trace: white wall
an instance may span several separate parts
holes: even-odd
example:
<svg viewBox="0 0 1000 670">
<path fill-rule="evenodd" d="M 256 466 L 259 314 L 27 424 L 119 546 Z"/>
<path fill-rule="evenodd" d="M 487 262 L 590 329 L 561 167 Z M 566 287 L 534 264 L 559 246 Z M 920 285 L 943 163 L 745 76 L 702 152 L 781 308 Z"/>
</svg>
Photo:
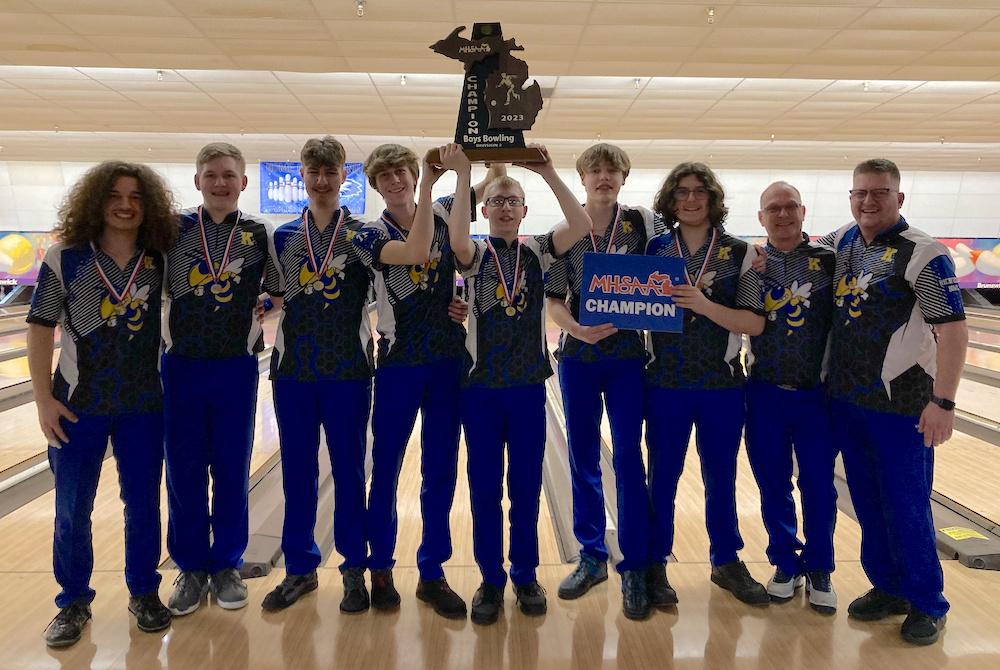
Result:
<svg viewBox="0 0 1000 670">
<path fill-rule="evenodd" d="M 904 172 L 901 189 L 907 196 L 901 213 L 916 227 L 938 237 L 1000 237 L 1000 173 L 962 172 Z M 771 181 L 786 180 L 800 189 L 807 210 L 806 231 L 812 234 L 824 234 L 851 220 L 847 191 L 851 186 L 851 171 L 718 170 L 718 175 L 726 191 L 730 212 L 727 229 L 736 235 L 757 235 L 763 232 L 757 220 L 760 193 Z M 47 231 L 54 226 L 57 206 L 70 187 L 91 164 L 48 162 L 0 162 L 0 230 Z M 509 173 L 524 184 L 529 211 L 521 232 L 531 234 L 545 232 L 562 218 L 556 199 L 540 177 L 522 168 L 510 168 Z M 621 203 L 649 206 L 667 170 L 633 170 L 620 194 Z M 150 164 L 166 178 L 182 207 L 198 205 L 202 199 L 193 185 L 194 165 L 176 164 Z M 246 168 L 249 184 L 239 203 L 244 211 L 259 214 L 259 167 L 253 163 Z M 367 206 L 363 218 L 376 218 L 384 205 L 377 192 L 367 186 Z M 574 170 L 570 168 L 558 171 L 582 201 L 586 195 Z M 435 186 L 435 198 L 454 191 L 454 178 L 447 175 Z M 276 224 L 291 220 L 294 215 L 261 215 Z M 475 233 L 488 232 L 482 216 L 472 227 Z M 483 177 L 486 169 L 477 167 L 473 173 L 473 182 Z"/>
</svg>

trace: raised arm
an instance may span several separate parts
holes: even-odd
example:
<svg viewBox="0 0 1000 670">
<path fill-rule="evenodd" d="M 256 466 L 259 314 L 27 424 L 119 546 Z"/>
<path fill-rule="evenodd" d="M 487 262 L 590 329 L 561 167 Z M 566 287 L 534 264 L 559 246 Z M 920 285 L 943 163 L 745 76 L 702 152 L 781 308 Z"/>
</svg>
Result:
<svg viewBox="0 0 1000 670">
<path fill-rule="evenodd" d="M 379 261 L 385 264 L 396 265 L 422 265 L 428 262 L 434 230 L 434 221 L 432 191 L 433 186 L 446 170 L 440 166 L 428 164 L 426 155 L 423 162 L 422 174 L 418 189 L 419 195 L 412 225 L 405 242 L 396 240 L 385 243 L 379 254 Z"/>
<path fill-rule="evenodd" d="M 564 221 L 555 227 L 552 232 L 553 245 L 556 256 L 562 256 L 578 241 L 590 232 L 592 228 L 592 220 L 571 190 L 559 176 L 545 147 L 532 144 L 541 150 L 547 159 L 545 163 L 528 163 L 519 165 L 539 174 L 551 188 L 559 203 L 565 217 Z"/>
<path fill-rule="evenodd" d="M 471 165 L 462 148 L 456 144 L 449 144 L 440 148 L 441 164 L 446 170 L 455 170 L 457 177 L 456 187 L 448 224 L 450 243 L 457 260 L 460 270 L 467 269 L 474 259 L 475 247 L 470 237 L 471 217 L 470 188 L 471 178 Z"/>
<path fill-rule="evenodd" d="M 506 164 L 502 163 L 494 163 L 489 166 L 488 172 L 484 178 L 474 186 L 475 194 L 475 204 L 479 204 L 482 200 L 485 192 L 486 186 L 496 178 L 507 174 Z"/>
<path fill-rule="evenodd" d="M 69 440 L 60 424 L 60 418 L 65 417 L 75 424 L 78 418 L 64 405 L 53 397 L 51 392 L 52 362 L 54 347 L 54 328 L 31 322 L 28 326 L 27 341 L 27 356 L 32 385 L 40 426 L 49 444 L 60 449 L 60 441 L 66 444 Z"/>
</svg>

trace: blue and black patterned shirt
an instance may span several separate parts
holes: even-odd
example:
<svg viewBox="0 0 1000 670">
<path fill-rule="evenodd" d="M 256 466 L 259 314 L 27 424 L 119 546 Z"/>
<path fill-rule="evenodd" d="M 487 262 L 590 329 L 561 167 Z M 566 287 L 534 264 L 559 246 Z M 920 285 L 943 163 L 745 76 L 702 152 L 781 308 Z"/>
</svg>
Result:
<svg viewBox="0 0 1000 670">
<path fill-rule="evenodd" d="M 475 240 L 475 255 L 469 269 L 464 271 L 470 304 L 469 327 L 466 346 L 474 362 L 467 381 L 471 387 L 503 388 L 542 383 L 553 374 L 545 335 L 545 278 L 554 259 L 552 232 L 545 235 L 521 238 L 509 245 L 501 238 L 489 237 L 489 246 L 485 240 Z M 498 272 L 498 263 L 506 283 L 505 288 Z"/>
<path fill-rule="evenodd" d="M 647 366 L 647 382 L 664 388 L 705 389 L 737 388 L 745 382 L 745 376 L 739 357 L 743 335 L 728 331 L 704 316 L 684 310 L 683 333 L 650 332 L 647 343 L 652 359 Z M 763 286 L 762 277 L 750 267 L 756 254 L 752 246 L 726 233 L 720 227 L 717 239 L 699 286 L 711 300 L 730 308 L 748 310 L 764 315 Z M 647 255 L 684 258 L 689 276 L 697 278 L 703 266 L 711 244 L 711 233 L 703 246 L 691 254 L 676 230 L 651 238 L 646 249 Z M 680 244 L 683 256 L 676 253 L 675 234 Z"/>
<path fill-rule="evenodd" d="M 648 240 L 665 230 L 662 220 L 648 209 L 641 207 L 632 207 L 618 204 L 615 218 L 602 238 L 586 236 L 571 247 L 563 257 L 553 263 L 546 284 L 546 296 L 566 301 L 573 318 L 579 321 L 583 258 L 585 253 L 644 254 Z M 621 330 L 593 344 L 585 343 L 562 331 L 556 357 L 591 362 L 608 359 L 624 359 L 643 358 L 647 356 L 641 331 Z"/>
<path fill-rule="evenodd" d="M 163 256 L 158 252 L 137 250 L 124 269 L 120 269 L 112 258 L 95 246 L 70 247 L 60 243 L 49 248 L 42 263 L 26 321 L 48 327 L 62 326 L 63 332 L 59 361 L 53 379 L 53 396 L 75 412 L 92 415 L 109 415 L 160 411 L 162 404 L 158 367 L 160 339 L 159 319 L 164 271 Z"/>
<path fill-rule="evenodd" d="M 351 216 L 348 208 L 342 207 L 342 226 L 337 230 L 340 213 L 320 232 L 311 213 L 306 208 L 302 217 L 281 226 L 274 233 L 274 244 L 280 267 L 284 300 L 271 366 L 271 379 L 303 381 L 368 379 L 373 372 L 373 342 L 367 302 L 371 273 L 360 260 L 351 241 L 363 224 Z M 307 217 L 313 252 L 318 267 L 314 267 L 307 248 L 303 217 Z M 325 270 L 323 265 L 335 233 L 337 237 Z"/>
<path fill-rule="evenodd" d="M 262 330 L 253 313 L 262 287 L 271 295 L 280 295 L 277 265 L 269 223 L 254 216 L 236 212 L 230 214 L 220 223 L 213 223 L 207 211 L 203 211 L 205 239 L 199 222 L 199 206 L 182 211 L 177 240 L 167 254 L 167 299 L 163 322 L 165 353 L 191 358 L 228 358 L 256 354 L 264 348 Z M 214 267 L 210 270 L 206 258 L 205 241 Z"/>
<path fill-rule="evenodd" d="M 751 345 L 747 359 L 751 378 L 781 387 L 803 390 L 813 388 L 819 384 L 824 373 L 823 366 L 834 311 L 832 280 L 836 258 L 831 250 L 809 241 L 809 237 L 803 234 L 803 241 L 791 251 L 784 252 L 767 243 L 767 262 L 764 278 L 764 308 L 767 318 L 762 335 L 750 337 Z"/>
<path fill-rule="evenodd" d="M 898 223 L 866 244 L 856 223 L 849 224 L 822 240 L 836 249 L 836 270 L 834 278 L 835 315 L 831 335 L 830 375 L 828 389 L 833 397 L 876 411 L 919 417 L 930 400 L 936 368 L 937 347 L 930 325 L 965 319 L 963 302 L 952 259 L 946 247 L 930 236 L 913 228 L 901 217 Z"/>
<path fill-rule="evenodd" d="M 448 307 L 455 293 L 456 264 L 450 245 L 447 223 L 453 201 L 453 195 L 434 202 L 434 229 L 428 262 L 422 265 L 386 265 L 379 260 L 382 247 L 390 241 L 405 241 L 408 231 L 395 224 L 386 211 L 380 219 L 365 224 L 351 240 L 361 261 L 373 270 L 379 337 L 377 346 L 379 366 L 414 366 L 464 356 L 465 329 L 449 318 Z"/>
</svg>

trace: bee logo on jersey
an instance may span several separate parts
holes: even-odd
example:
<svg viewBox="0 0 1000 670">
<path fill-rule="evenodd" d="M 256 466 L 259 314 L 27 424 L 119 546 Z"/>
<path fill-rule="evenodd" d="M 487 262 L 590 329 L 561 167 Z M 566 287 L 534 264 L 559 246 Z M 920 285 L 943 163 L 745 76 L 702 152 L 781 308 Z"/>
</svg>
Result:
<svg viewBox="0 0 1000 670">
<path fill-rule="evenodd" d="M 703 275 L 697 285 L 697 288 L 703 291 L 706 295 L 711 296 L 713 292 L 711 287 L 714 283 L 714 279 L 718 271 L 709 271 Z"/>
<path fill-rule="evenodd" d="M 503 283 L 498 283 L 495 294 L 501 305 L 508 316 L 515 316 L 520 319 L 527 305 L 526 274 L 522 271 L 514 294 L 509 303 L 505 293 Z"/>
<path fill-rule="evenodd" d="M 347 264 L 348 257 L 346 253 L 333 258 L 327 268 L 318 277 L 311 269 L 307 259 L 300 268 L 299 278 L 300 286 L 303 286 L 305 295 L 311 295 L 315 292 L 321 292 L 325 301 L 324 309 L 330 306 L 341 294 L 340 281 L 345 278 L 345 268 Z"/>
<path fill-rule="evenodd" d="M 771 289 L 765 294 L 765 311 L 769 320 L 776 321 L 780 313 L 784 313 L 786 324 L 788 328 L 786 335 L 790 335 L 804 324 L 805 318 L 805 308 L 810 308 L 811 282 L 804 283 L 800 286 L 796 279 L 789 288 L 779 286 Z"/>
<path fill-rule="evenodd" d="M 147 300 L 149 296 L 150 288 L 148 285 L 137 289 L 116 302 L 110 294 L 104 298 L 101 304 L 101 316 L 108 327 L 117 327 L 120 319 L 124 321 L 129 331 L 129 340 L 133 339 L 134 335 L 142 329 L 145 313 L 148 309 Z"/>
<path fill-rule="evenodd" d="M 422 265 L 412 265 L 409 271 L 409 275 L 414 284 L 418 285 L 421 290 L 426 290 L 438 281 L 438 266 L 442 258 L 441 250 L 436 246 L 432 246 L 429 261 Z"/>
<path fill-rule="evenodd" d="M 227 263 L 216 280 L 208 271 L 208 267 L 205 260 L 199 259 L 191 268 L 189 274 L 189 283 L 195 290 L 195 295 L 204 296 L 207 288 L 214 297 L 216 302 L 215 311 L 232 299 L 235 285 L 240 283 L 240 273 L 244 261 L 243 257 Z"/>
<path fill-rule="evenodd" d="M 861 314 L 860 304 L 862 300 L 867 300 L 868 296 L 867 289 L 873 277 L 872 273 L 862 273 L 860 277 L 855 277 L 848 273 L 840 279 L 835 292 L 836 305 L 839 309 L 847 305 L 848 315 L 845 325 L 849 325 L 854 320 L 858 318 Z"/>
</svg>

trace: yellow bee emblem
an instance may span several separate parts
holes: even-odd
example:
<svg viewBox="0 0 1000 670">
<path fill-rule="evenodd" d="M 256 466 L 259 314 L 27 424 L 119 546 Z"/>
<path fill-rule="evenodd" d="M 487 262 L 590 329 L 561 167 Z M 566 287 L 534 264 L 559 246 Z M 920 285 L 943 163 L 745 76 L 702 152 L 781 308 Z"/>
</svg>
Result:
<svg viewBox="0 0 1000 670">
<path fill-rule="evenodd" d="M 135 290 L 116 303 L 112 301 L 112 297 L 108 294 L 101 303 L 101 317 L 109 327 L 116 328 L 120 319 L 124 321 L 129 331 L 129 341 L 140 331 L 143 325 L 145 313 L 148 309 L 147 300 L 149 296 L 150 288 L 148 285 Z"/>
<path fill-rule="evenodd" d="M 848 308 L 848 317 L 844 325 L 849 324 L 861 315 L 860 302 L 868 298 L 867 289 L 873 277 L 872 273 L 862 273 L 861 277 L 855 277 L 845 274 L 838 283 L 835 294 L 836 307 L 842 307 L 846 304 Z"/>
<path fill-rule="evenodd" d="M 428 262 L 421 265 L 414 265 L 410 266 L 409 273 L 410 278 L 413 283 L 419 286 L 421 290 L 426 290 L 437 281 L 439 272 L 438 267 L 442 257 L 440 250 L 432 249 L 432 253 Z"/>
<path fill-rule="evenodd" d="M 498 282 L 495 294 L 505 312 L 509 316 L 515 316 L 519 319 L 527 306 L 526 275 L 522 272 L 511 303 L 507 301 L 503 285 Z"/>
<path fill-rule="evenodd" d="M 240 258 L 227 264 L 217 281 L 207 272 L 208 268 L 206 261 L 200 260 L 192 267 L 189 273 L 189 284 L 195 288 L 195 295 L 204 296 L 207 288 L 209 292 L 213 294 L 217 303 L 215 308 L 216 312 L 222 304 L 228 303 L 232 299 L 235 285 L 240 283 L 240 273 L 244 259 Z M 218 264 L 216 264 L 216 270 L 218 270 Z"/>
<path fill-rule="evenodd" d="M 300 286 L 303 286 L 305 295 L 311 295 L 315 292 L 320 292 L 325 300 L 324 309 L 334 302 L 341 294 L 341 287 L 340 283 L 345 277 L 344 269 L 347 263 L 347 254 L 341 254 L 331 260 L 326 269 L 319 277 L 310 269 L 308 261 L 304 262 L 300 268 L 299 279 Z"/>
</svg>

